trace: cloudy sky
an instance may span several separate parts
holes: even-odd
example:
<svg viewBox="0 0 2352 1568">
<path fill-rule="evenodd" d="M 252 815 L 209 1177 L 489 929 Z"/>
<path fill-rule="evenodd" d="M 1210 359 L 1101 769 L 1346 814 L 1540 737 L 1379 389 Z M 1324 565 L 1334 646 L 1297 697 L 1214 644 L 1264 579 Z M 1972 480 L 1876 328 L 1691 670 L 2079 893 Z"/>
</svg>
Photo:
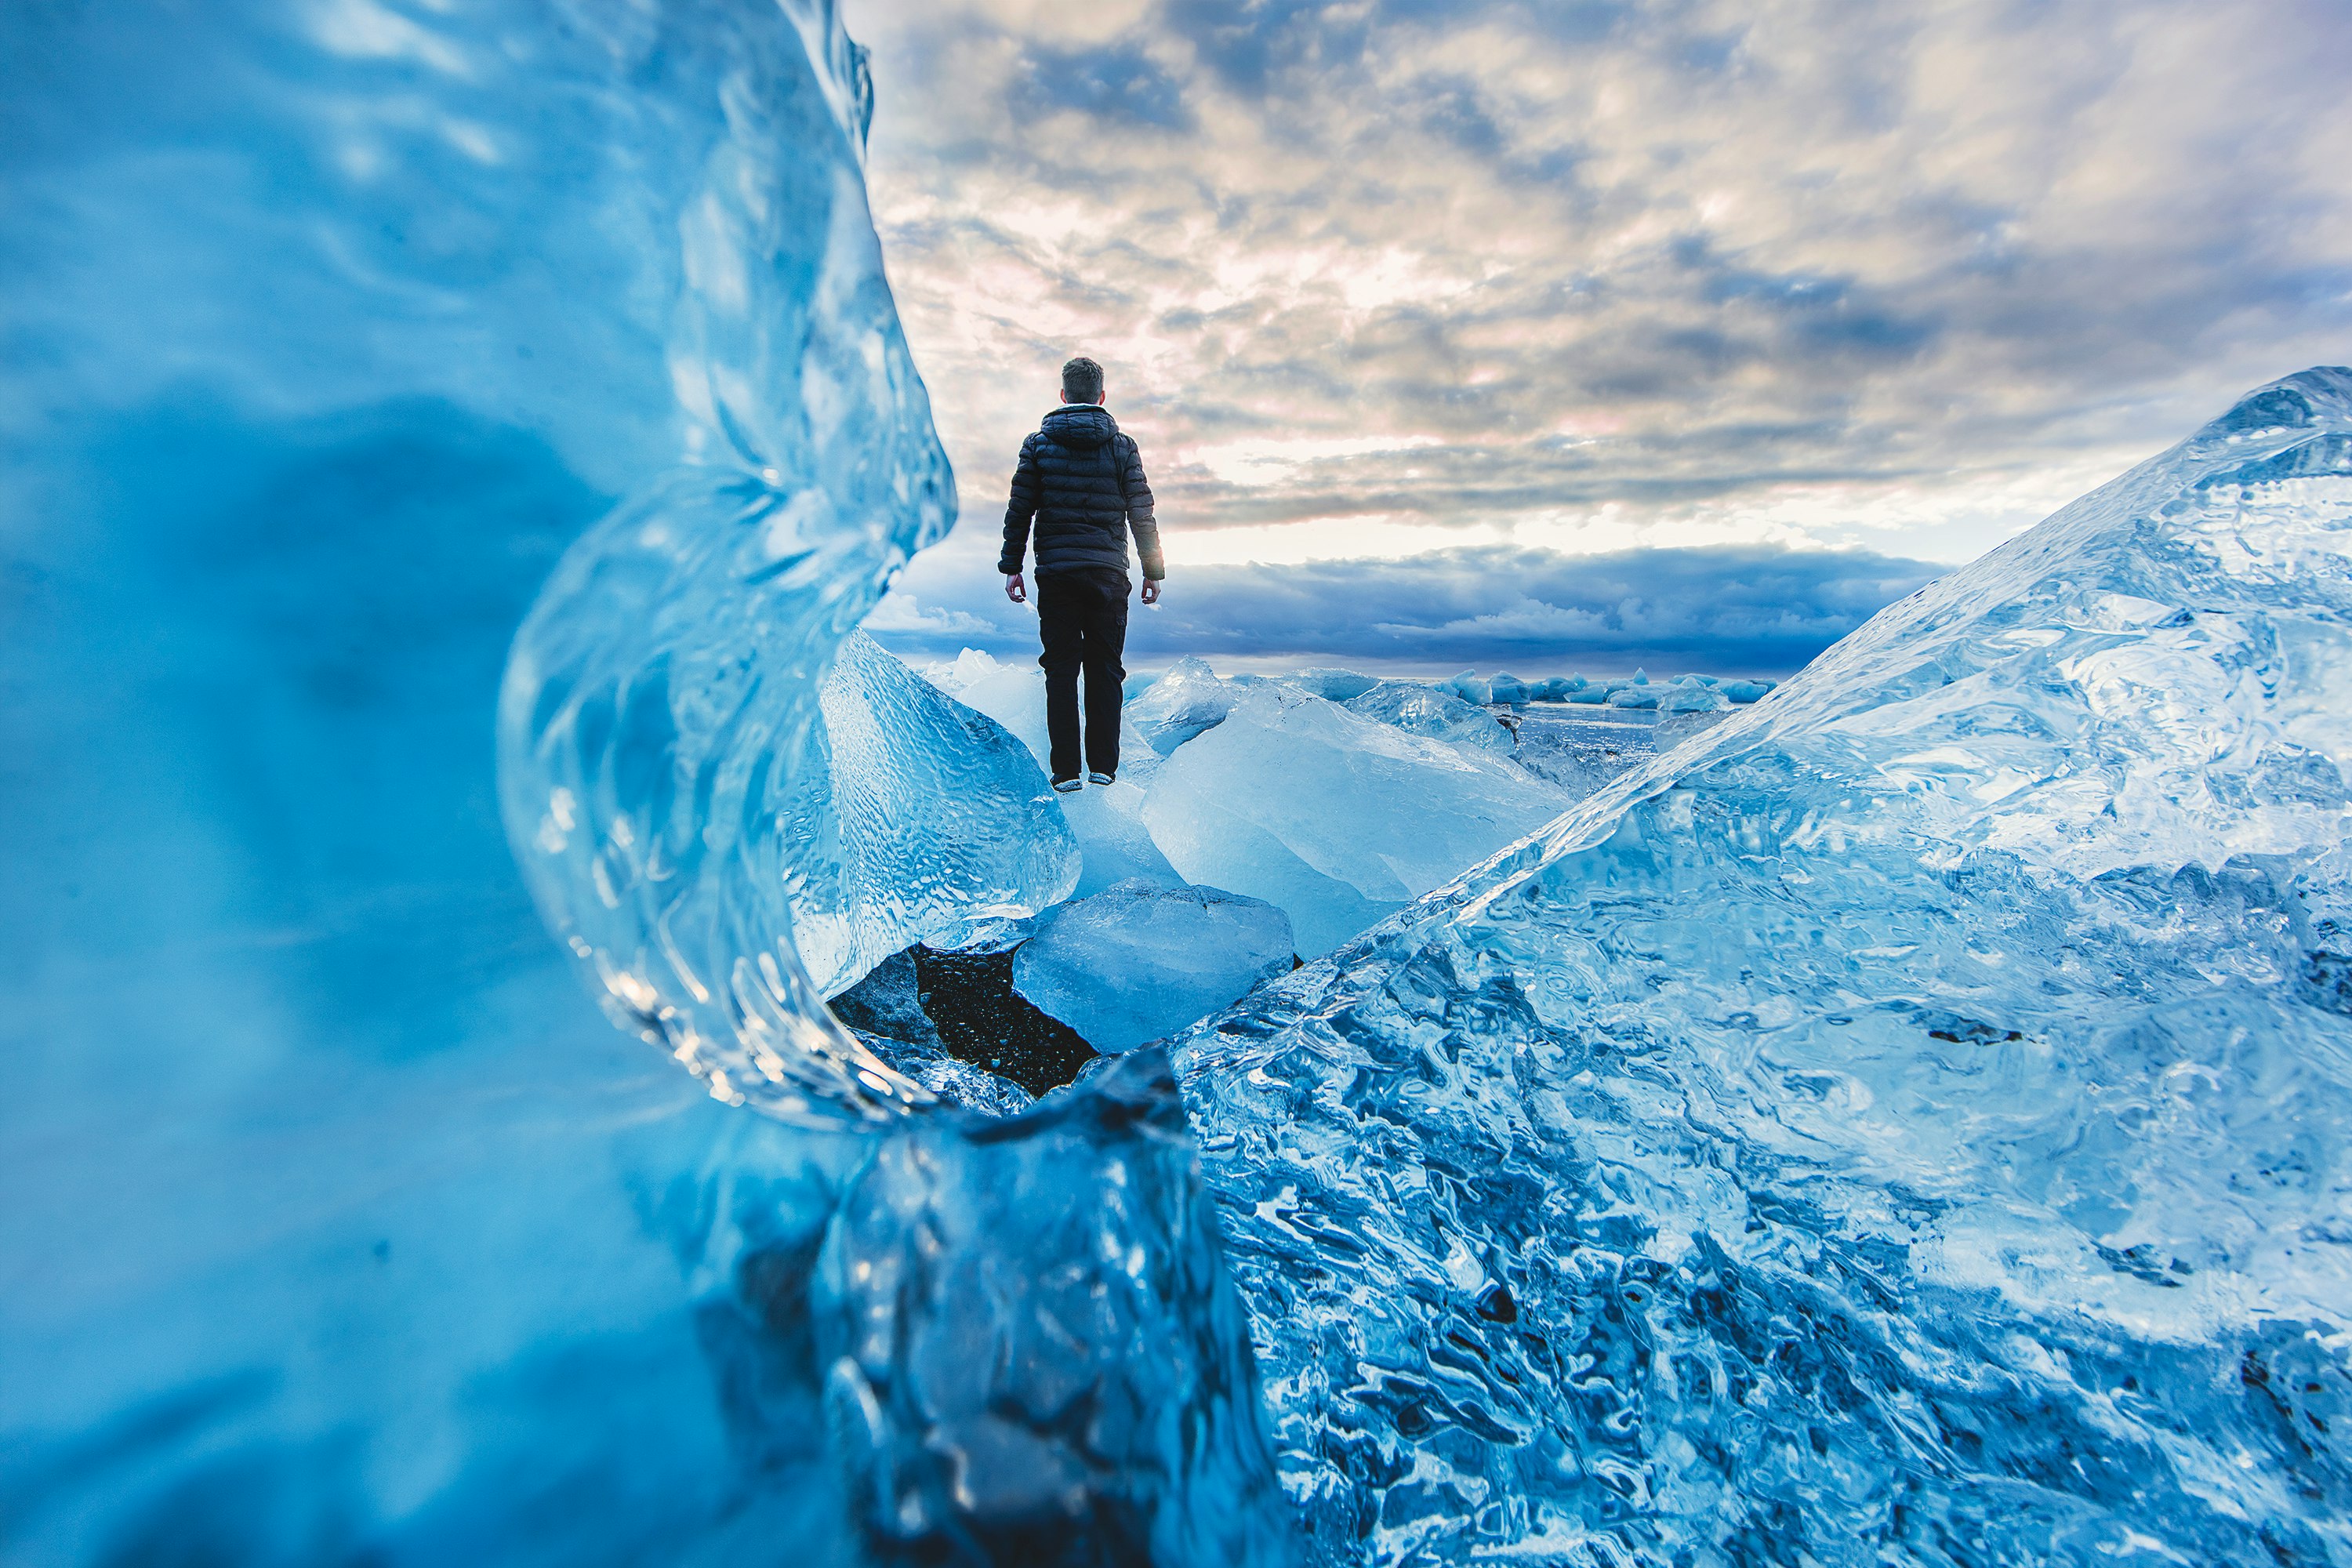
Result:
<svg viewBox="0 0 2352 1568">
<path fill-rule="evenodd" d="M 1400 668 L 1618 671 L 1646 662 L 1733 672 L 1789 670 L 1886 603 L 2187 433 L 2254 384 L 2352 354 L 2352 17 L 2343 0 L 2040 0 L 1958 5 L 1830 0 L 845 0 L 878 88 L 869 181 L 895 289 L 961 484 L 963 519 L 950 541 L 916 562 L 870 625 L 907 653 L 1034 649 L 1034 619 L 1003 602 L 992 563 L 1013 456 L 1055 396 L 1060 361 L 1084 351 L 1109 367 L 1111 409 L 1140 443 L 1159 499 L 1171 574 L 1166 605 L 1133 615 L 1130 667 L 1199 651 L 1233 668 L 1318 659 Z"/>
</svg>

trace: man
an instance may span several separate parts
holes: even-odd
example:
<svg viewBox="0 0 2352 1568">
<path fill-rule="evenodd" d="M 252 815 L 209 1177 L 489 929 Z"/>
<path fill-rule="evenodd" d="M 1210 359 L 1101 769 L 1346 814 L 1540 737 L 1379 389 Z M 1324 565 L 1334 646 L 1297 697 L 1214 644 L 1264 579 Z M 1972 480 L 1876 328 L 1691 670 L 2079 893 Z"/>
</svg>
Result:
<svg viewBox="0 0 2352 1568">
<path fill-rule="evenodd" d="M 1015 604 L 1028 602 L 1022 567 L 1034 521 L 1037 605 L 1046 686 L 1052 787 L 1064 794 L 1079 790 L 1082 752 L 1087 778 L 1098 786 L 1115 783 L 1118 765 L 1124 643 L 1129 591 L 1128 534 L 1131 529 L 1143 570 L 1142 602 L 1159 603 L 1164 572 L 1152 498 L 1134 439 L 1120 432 L 1104 405 L 1103 368 L 1088 357 L 1071 359 L 1062 369 L 1062 403 L 1024 443 L 1012 486 L 1000 562 L 1007 595 Z M 1081 669 L 1086 680 L 1082 747 L 1078 685 Z"/>
</svg>

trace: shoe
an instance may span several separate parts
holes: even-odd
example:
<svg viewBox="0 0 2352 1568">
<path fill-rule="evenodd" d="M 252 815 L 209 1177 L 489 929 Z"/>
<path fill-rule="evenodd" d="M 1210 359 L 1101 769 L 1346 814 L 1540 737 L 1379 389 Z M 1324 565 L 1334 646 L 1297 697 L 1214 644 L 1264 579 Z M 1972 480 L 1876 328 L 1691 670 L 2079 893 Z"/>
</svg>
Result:
<svg viewBox="0 0 2352 1568">
<path fill-rule="evenodd" d="M 1098 786 L 1107 786 L 1116 783 L 1116 774 L 1112 773 L 1092 772 L 1087 774 L 1087 782 Z"/>
<path fill-rule="evenodd" d="M 1082 781 L 1076 777 L 1066 779 L 1052 780 L 1052 788 L 1058 793 L 1076 793 L 1083 787 Z"/>
</svg>

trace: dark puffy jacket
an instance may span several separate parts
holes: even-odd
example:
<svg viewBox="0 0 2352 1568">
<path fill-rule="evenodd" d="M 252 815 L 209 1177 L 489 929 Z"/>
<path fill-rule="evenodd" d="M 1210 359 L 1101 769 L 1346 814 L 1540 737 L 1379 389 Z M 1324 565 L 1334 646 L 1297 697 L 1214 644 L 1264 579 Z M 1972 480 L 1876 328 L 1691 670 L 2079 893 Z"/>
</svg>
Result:
<svg viewBox="0 0 2352 1568">
<path fill-rule="evenodd" d="M 1038 575 L 1099 566 L 1126 571 L 1129 562 L 1127 533 L 1131 527 L 1146 579 L 1161 580 L 1164 571 L 1151 494 L 1134 439 L 1119 432 L 1110 414 L 1097 404 L 1069 404 L 1046 415 L 1042 428 L 1024 440 L 1005 520 L 999 570 L 1008 575 L 1022 571 L 1034 518 Z"/>
</svg>

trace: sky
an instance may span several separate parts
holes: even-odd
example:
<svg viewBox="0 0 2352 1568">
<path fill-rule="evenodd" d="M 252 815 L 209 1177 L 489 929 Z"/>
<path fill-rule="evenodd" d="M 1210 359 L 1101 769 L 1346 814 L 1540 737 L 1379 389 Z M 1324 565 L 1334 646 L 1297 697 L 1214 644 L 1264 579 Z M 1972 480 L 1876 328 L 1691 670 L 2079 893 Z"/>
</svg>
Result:
<svg viewBox="0 0 2352 1568">
<path fill-rule="evenodd" d="M 1108 367 L 1109 408 L 1142 448 L 1170 563 L 1165 603 L 1130 613 L 1130 668 L 1198 652 L 1226 670 L 1333 662 L 1397 670 L 1787 672 L 1893 601 L 2187 434 L 2254 384 L 2352 355 L 2352 14 L 2343 0 L 2050 0 L 1965 4 L 1549 0 L 845 0 L 877 88 L 868 184 L 894 290 L 959 481 L 962 520 L 948 542 L 915 560 L 867 625 L 904 654 L 1034 653 L 1034 614 L 1005 603 L 994 563 L 1013 457 L 1057 396 L 1060 363 L 1084 352 Z"/>
</svg>

